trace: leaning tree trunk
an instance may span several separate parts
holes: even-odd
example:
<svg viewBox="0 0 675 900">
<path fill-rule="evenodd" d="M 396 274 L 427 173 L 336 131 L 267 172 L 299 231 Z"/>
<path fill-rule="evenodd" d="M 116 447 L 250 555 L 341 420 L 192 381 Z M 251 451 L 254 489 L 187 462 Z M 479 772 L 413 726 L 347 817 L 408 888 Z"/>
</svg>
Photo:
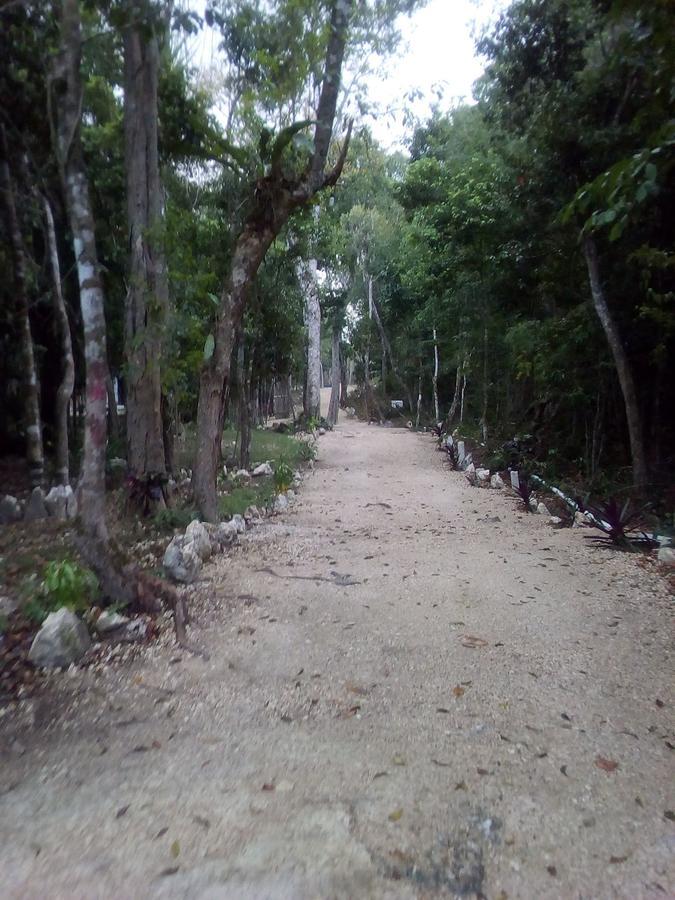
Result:
<svg viewBox="0 0 675 900">
<path fill-rule="evenodd" d="M 139 477 L 166 474 L 161 408 L 161 386 L 160 367 L 164 326 L 168 303 L 168 282 L 162 236 L 163 212 L 158 152 L 158 87 L 159 53 L 157 37 L 142 25 L 139 0 L 132 0 L 131 6 L 140 18 L 124 32 L 124 118 L 126 186 L 130 257 L 128 289 L 125 303 L 126 409 L 126 429 L 129 468 Z"/>
<path fill-rule="evenodd" d="M 218 308 L 212 342 L 207 340 L 207 351 L 201 371 L 197 419 L 197 450 L 193 473 L 193 492 L 203 518 L 212 521 L 217 520 L 216 476 L 222 433 L 223 398 L 227 390 L 233 338 L 242 317 L 253 280 L 272 241 L 279 233 L 294 210 L 304 206 L 322 189 L 335 185 L 343 169 L 351 133 L 351 122 L 348 126 L 346 138 L 333 169 L 325 170 L 335 117 L 350 16 L 355 0 L 332 0 L 323 76 L 316 117 L 312 157 L 304 171 L 296 178 L 289 180 L 282 170 L 282 152 L 298 129 L 294 126 L 281 132 L 276 138 L 270 168 L 256 183 L 248 216 L 234 243 L 229 270 Z"/>
<path fill-rule="evenodd" d="M 633 482 L 636 488 L 644 488 L 648 481 L 648 468 L 639 403 L 631 366 L 615 321 L 609 308 L 602 286 L 596 245 L 594 239 L 588 235 L 583 238 L 583 247 L 586 260 L 593 303 L 610 348 L 614 361 L 624 401 L 632 460 Z"/>
<path fill-rule="evenodd" d="M 56 465 L 56 476 L 59 484 L 69 485 L 69 449 L 68 426 L 68 409 L 74 386 L 74 364 L 70 326 L 62 292 L 60 268 L 52 210 L 48 199 L 45 195 L 43 202 L 45 217 L 48 253 L 52 283 L 52 298 L 60 345 L 62 378 L 57 390 L 55 415 L 56 447 L 55 461 Z"/>
<path fill-rule="evenodd" d="M 99 274 L 94 231 L 94 224 L 80 134 L 82 99 L 80 64 L 82 41 L 78 0 L 62 0 L 60 7 L 60 51 L 55 59 L 50 88 L 50 106 L 54 117 L 55 147 L 61 171 L 78 275 L 84 342 L 86 377 L 86 412 L 82 468 L 78 489 L 82 523 L 88 536 L 107 542 L 108 536 L 105 515 L 106 393 L 108 371 L 106 352 L 106 330 L 104 314 L 104 296 Z"/>
<path fill-rule="evenodd" d="M 330 424 L 334 425 L 337 424 L 340 405 L 341 377 L 340 350 L 340 338 L 342 327 L 341 316 L 335 315 L 333 325 L 331 349 L 331 392 L 327 419 Z"/>
<path fill-rule="evenodd" d="M 401 375 L 393 355 L 391 345 L 383 325 L 378 305 L 373 293 L 373 280 L 369 277 L 369 305 L 377 327 L 383 349 L 388 357 L 392 372 L 406 396 L 409 408 L 412 412 L 414 408 L 412 395 L 408 386 Z"/>
<path fill-rule="evenodd" d="M 4 126 L 0 124 L 0 187 L 2 191 L 5 216 L 14 275 L 15 310 L 18 327 L 19 345 L 22 361 L 24 419 L 26 436 L 26 457 L 29 469 L 30 482 L 33 487 L 41 485 L 44 472 L 44 462 L 38 382 L 28 308 L 26 269 L 24 247 L 16 207 L 13 182 L 9 164 L 9 153 Z"/>
<path fill-rule="evenodd" d="M 320 419 L 321 385 L 321 313 L 316 259 L 310 259 L 303 271 L 303 277 L 305 300 L 305 319 L 307 330 L 307 389 L 305 395 L 305 405 L 304 412 L 306 418 Z"/>
</svg>

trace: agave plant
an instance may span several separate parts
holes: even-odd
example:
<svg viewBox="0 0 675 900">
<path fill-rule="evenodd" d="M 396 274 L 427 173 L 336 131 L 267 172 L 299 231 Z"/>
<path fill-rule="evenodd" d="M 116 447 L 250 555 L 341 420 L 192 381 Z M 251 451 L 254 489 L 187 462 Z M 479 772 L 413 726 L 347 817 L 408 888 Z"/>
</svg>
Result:
<svg viewBox="0 0 675 900">
<path fill-rule="evenodd" d="M 590 513 L 592 517 L 588 519 L 590 525 L 602 531 L 614 545 L 628 549 L 632 543 L 628 536 L 629 532 L 635 532 L 643 522 L 647 506 L 637 508 L 632 506 L 630 499 L 622 503 L 616 497 L 612 497 L 607 500 L 593 505 L 586 504 L 584 511 Z M 642 542 L 649 541 L 644 532 L 638 540 Z"/>
<path fill-rule="evenodd" d="M 458 448 L 455 442 L 450 444 L 446 444 L 445 448 L 447 455 L 448 460 L 452 469 L 455 470 L 459 467 L 459 453 Z"/>
</svg>

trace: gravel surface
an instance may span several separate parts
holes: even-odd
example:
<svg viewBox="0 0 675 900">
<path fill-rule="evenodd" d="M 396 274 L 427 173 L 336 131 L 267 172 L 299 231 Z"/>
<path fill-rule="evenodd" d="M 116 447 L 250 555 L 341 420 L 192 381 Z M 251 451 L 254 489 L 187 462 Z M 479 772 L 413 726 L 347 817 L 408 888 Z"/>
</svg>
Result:
<svg viewBox="0 0 675 900">
<path fill-rule="evenodd" d="M 675 896 L 675 864 L 672 603 L 654 566 L 584 541 L 585 529 L 552 529 L 543 516 L 524 515 L 506 492 L 470 488 L 461 474 L 449 472 L 431 437 L 347 421 L 320 439 L 320 460 L 289 511 L 250 532 L 233 551 L 205 566 L 202 581 L 188 590 L 194 619 L 189 638 L 209 659 L 178 650 L 165 639 L 126 659 L 55 676 L 38 696 L 0 722 L 0 898 L 45 898 L 410 898 L 472 896 L 491 898 L 644 898 Z"/>
</svg>

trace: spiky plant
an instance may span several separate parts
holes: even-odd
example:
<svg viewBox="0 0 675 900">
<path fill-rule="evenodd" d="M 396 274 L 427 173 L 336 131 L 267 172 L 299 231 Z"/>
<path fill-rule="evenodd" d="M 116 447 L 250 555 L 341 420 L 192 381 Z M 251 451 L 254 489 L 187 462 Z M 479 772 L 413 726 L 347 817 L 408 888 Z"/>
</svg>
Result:
<svg viewBox="0 0 675 900">
<path fill-rule="evenodd" d="M 629 499 L 622 503 L 614 496 L 605 501 L 599 502 L 594 505 L 586 505 L 585 511 L 591 513 L 593 518 L 589 518 L 587 523 L 603 532 L 614 545 L 626 549 L 631 548 L 633 541 L 629 537 L 629 533 L 637 531 L 644 521 L 644 516 L 648 506 L 634 507 Z M 637 540 L 643 543 L 649 539 L 643 533 Z"/>
</svg>

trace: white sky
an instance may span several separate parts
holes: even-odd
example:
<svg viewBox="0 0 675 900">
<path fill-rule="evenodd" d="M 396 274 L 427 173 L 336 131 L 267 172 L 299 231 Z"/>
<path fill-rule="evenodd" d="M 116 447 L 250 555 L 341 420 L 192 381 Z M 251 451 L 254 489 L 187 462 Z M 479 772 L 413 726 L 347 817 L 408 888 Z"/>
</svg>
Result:
<svg viewBox="0 0 675 900">
<path fill-rule="evenodd" d="M 382 114 L 371 125 L 375 137 L 387 148 L 399 143 L 405 135 L 411 136 L 412 126 L 406 127 L 402 117 L 404 105 L 417 120 L 426 121 L 436 103 L 442 111 L 449 109 L 460 100 L 471 100 L 473 82 L 481 75 L 483 67 L 474 50 L 474 36 L 481 31 L 483 26 L 493 20 L 508 4 L 507 0 L 430 0 L 427 6 L 419 10 L 411 17 L 402 17 L 400 25 L 403 41 L 398 53 L 384 63 L 384 75 L 367 79 L 369 97 L 386 110 L 392 111 L 394 115 Z M 423 94 L 422 98 L 410 101 L 405 95 L 418 88 Z M 443 95 L 440 100 L 434 94 L 436 88 L 442 89 Z"/>
<path fill-rule="evenodd" d="M 399 51 L 379 65 L 377 74 L 366 78 L 365 82 L 368 99 L 380 109 L 379 115 L 366 119 L 378 141 L 388 150 L 401 145 L 405 138 L 412 135 L 414 123 L 404 121 L 404 111 L 416 121 L 425 122 L 436 104 L 442 110 L 448 110 L 460 100 L 471 100 L 473 82 L 482 73 L 482 64 L 475 54 L 474 36 L 503 9 L 508 5 L 509 0 L 429 0 L 428 4 L 410 17 L 401 17 L 400 28 L 403 38 Z M 199 66 L 207 66 L 218 59 L 218 36 L 206 26 L 192 45 L 192 62 Z M 190 0 L 191 7 L 203 12 L 203 0 Z M 415 90 L 423 95 L 415 100 L 407 96 Z M 437 89 L 442 91 L 441 99 L 436 94 Z"/>
</svg>

